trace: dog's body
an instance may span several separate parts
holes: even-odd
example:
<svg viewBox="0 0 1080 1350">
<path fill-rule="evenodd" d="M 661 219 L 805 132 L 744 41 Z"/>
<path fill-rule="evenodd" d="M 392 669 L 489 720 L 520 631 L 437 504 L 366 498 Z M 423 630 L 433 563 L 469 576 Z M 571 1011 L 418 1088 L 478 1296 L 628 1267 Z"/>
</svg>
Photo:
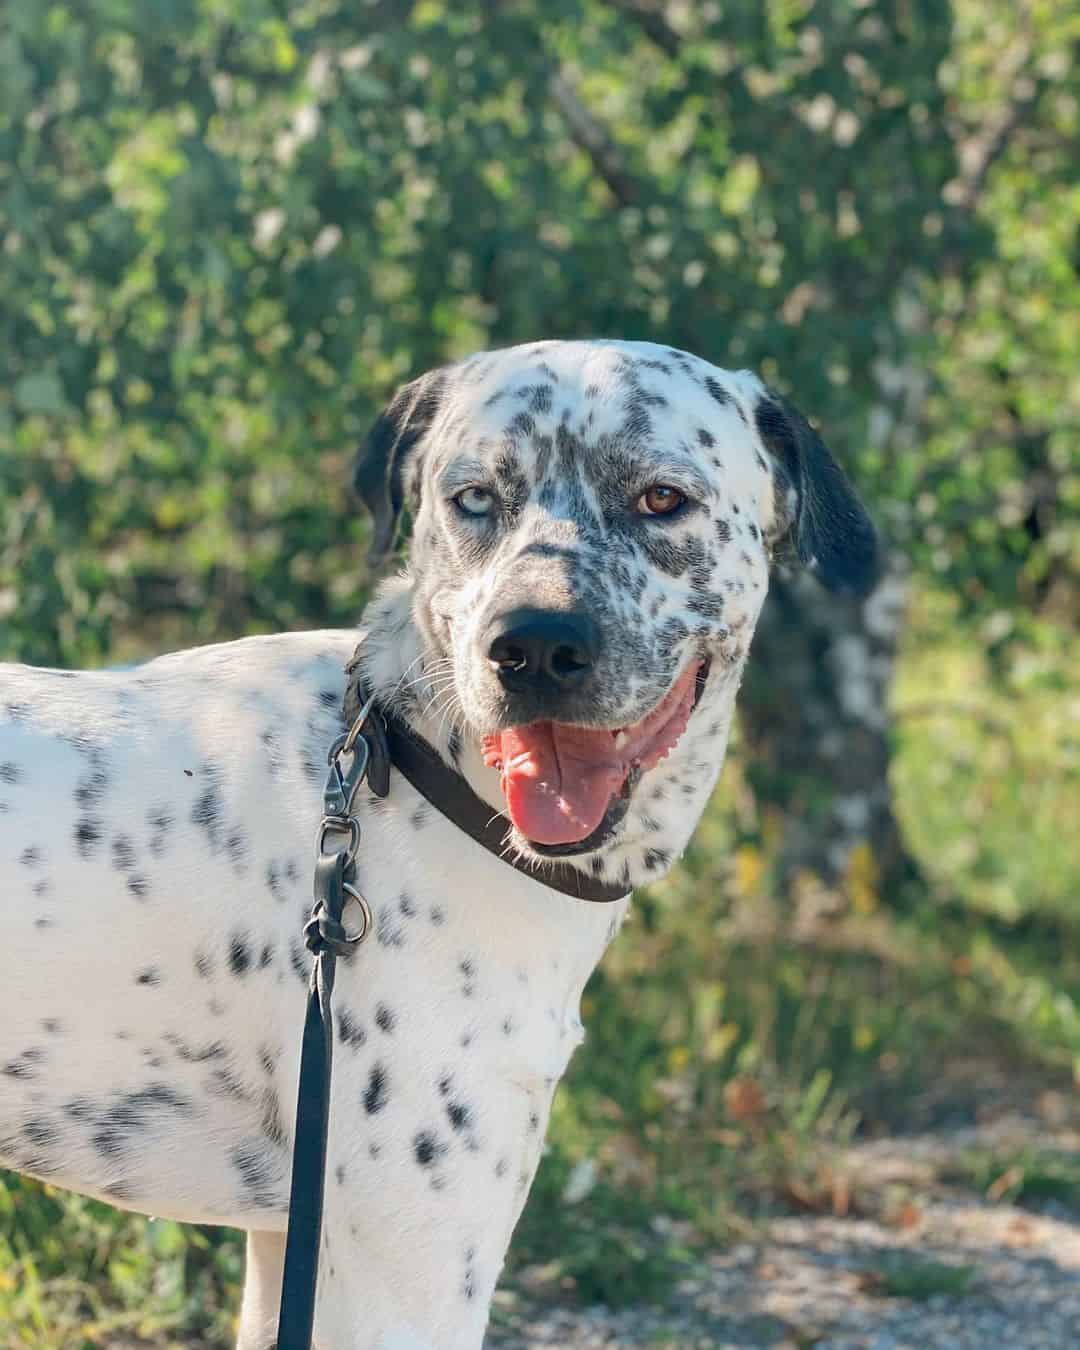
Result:
<svg viewBox="0 0 1080 1350">
<path fill-rule="evenodd" d="M 316 1343 L 327 1350 L 479 1347 L 497 1275 L 539 1157 L 553 1091 L 581 1034 L 579 994 L 628 906 L 571 900 L 542 884 L 544 860 L 554 856 L 627 886 L 660 876 L 683 850 L 719 772 L 747 647 L 765 592 L 769 542 L 789 529 L 832 584 L 865 581 L 872 544 L 856 502 L 818 440 L 756 381 L 647 344 L 551 343 L 480 357 L 410 386 L 379 421 L 357 475 L 385 539 L 405 498 L 416 517 L 413 571 L 384 584 L 366 615 L 365 682 L 513 823 L 508 845 L 537 869 L 535 878 L 479 848 L 396 774 L 385 802 L 362 793 L 358 884 L 373 908 L 375 932 L 339 970 L 335 995 L 337 1034 Z M 248 1350 L 273 1344 L 308 957 L 301 940 L 328 744 L 340 733 L 344 673 L 357 633 L 322 632 L 246 640 L 165 657 L 130 672 L 72 674 L 5 666 L 0 672 L 0 938 L 5 976 L 0 1005 L 0 1163 L 133 1209 L 249 1229 L 249 1269 L 239 1341 Z"/>
</svg>

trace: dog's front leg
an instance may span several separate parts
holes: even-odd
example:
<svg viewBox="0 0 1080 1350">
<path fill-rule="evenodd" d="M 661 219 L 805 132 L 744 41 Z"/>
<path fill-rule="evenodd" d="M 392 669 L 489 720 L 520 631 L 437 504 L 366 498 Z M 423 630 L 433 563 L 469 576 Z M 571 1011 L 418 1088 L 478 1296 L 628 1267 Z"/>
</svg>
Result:
<svg viewBox="0 0 1080 1350">
<path fill-rule="evenodd" d="M 375 1214 L 359 1224 L 349 1217 L 346 1206 L 328 1205 L 321 1252 L 315 1339 L 318 1350 L 481 1350 L 495 1280 L 505 1252 L 510 1223 L 493 1215 L 490 1227 L 472 1204 L 453 1216 L 418 1212 L 411 1197 L 402 1196 L 399 1216 L 394 1218 L 380 1205 L 381 1221 Z M 480 1267 L 481 1252 L 487 1268 Z"/>
<path fill-rule="evenodd" d="M 336 1093 L 328 1166 L 315 1336 L 317 1350 L 480 1350 L 494 1290 L 514 1228 L 538 1162 L 554 1084 L 550 1079 L 500 1080 L 483 1073 L 484 1093 L 470 1092 L 465 1069 L 439 1080 L 429 1101 L 411 1087 L 428 1075 L 418 1074 L 410 1081 L 375 1083 L 389 1094 L 386 1110 L 369 1116 L 356 1095 Z M 347 1072 L 335 1079 L 347 1091 Z"/>
<path fill-rule="evenodd" d="M 245 1279 L 236 1350 L 269 1350 L 274 1345 L 280 1296 L 286 1234 L 279 1232 L 265 1232 L 249 1231 L 247 1235 Z"/>
</svg>

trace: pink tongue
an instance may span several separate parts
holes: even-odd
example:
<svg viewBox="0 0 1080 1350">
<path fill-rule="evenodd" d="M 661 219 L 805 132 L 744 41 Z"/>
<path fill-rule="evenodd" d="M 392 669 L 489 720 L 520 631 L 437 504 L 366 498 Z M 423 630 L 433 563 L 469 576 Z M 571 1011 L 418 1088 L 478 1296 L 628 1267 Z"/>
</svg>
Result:
<svg viewBox="0 0 1080 1350">
<path fill-rule="evenodd" d="M 581 841 L 600 825 L 612 797 L 621 789 L 628 770 L 626 762 L 616 754 L 611 732 L 541 721 L 504 731 L 499 738 L 503 786 L 511 819 L 523 836 L 539 843 L 551 845 Z"/>
</svg>

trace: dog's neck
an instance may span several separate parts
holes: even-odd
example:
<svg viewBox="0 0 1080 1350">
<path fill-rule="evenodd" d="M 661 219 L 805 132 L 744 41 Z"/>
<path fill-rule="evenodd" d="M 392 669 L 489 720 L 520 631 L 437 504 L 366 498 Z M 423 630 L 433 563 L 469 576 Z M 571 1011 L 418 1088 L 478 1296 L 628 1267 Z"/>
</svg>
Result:
<svg viewBox="0 0 1080 1350">
<path fill-rule="evenodd" d="M 715 662 L 704 696 L 683 739 L 639 786 L 618 837 L 596 853 L 569 861 L 591 875 L 630 886 L 658 881 L 681 856 L 712 790 L 723 760 L 743 665 L 742 658 L 734 663 Z M 381 583 L 361 622 L 365 633 L 359 667 L 365 686 L 441 755 L 496 812 L 506 811 L 498 773 L 483 763 L 479 735 L 461 723 L 448 666 L 427 648 L 415 619 L 413 581 L 406 571 Z"/>
</svg>

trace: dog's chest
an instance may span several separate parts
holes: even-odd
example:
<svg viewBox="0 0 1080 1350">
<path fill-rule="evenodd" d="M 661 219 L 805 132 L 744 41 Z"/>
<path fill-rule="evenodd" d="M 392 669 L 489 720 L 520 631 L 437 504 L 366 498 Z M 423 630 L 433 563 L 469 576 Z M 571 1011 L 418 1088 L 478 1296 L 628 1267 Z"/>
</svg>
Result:
<svg viewBox="0 0 1080 1350">
<path fill-rule="evenodd" d="M 284 1214 L 300 1034 L 309 960 L 301 942 L 328 745 L 338 731 L 343 671 L 355 634 L 327 633 L 262 639 L 184 654 L 127 674 L 76 677 L 57 688 L 40 672 L 22 677 L 3 731 L 5 813 L 0 818 L 4 946 L 10 954 L 9 1014 L 0 1030 L 0 1156 L 12 1165 L 129 1205 L 183 1218 L 275 1226 Z M 354 1105 L 351 1136 L 330 1144 L 333 1175 L 349 1172 L 358 1197 L 376 1190 L 391 1176 L 437 1189 L 505 1173 L 516 1187 L 535 1161 L 552 1092 L 580 1035 L 580 992 L 626 906 L 594 906 L 557 895 L 485 853 L 397 779 L 388 802 L 363 805 L 358 882 L 373 908 L 373 933 L 339 969 L 336 995 L 335 1094 Z"/>
</svg>

